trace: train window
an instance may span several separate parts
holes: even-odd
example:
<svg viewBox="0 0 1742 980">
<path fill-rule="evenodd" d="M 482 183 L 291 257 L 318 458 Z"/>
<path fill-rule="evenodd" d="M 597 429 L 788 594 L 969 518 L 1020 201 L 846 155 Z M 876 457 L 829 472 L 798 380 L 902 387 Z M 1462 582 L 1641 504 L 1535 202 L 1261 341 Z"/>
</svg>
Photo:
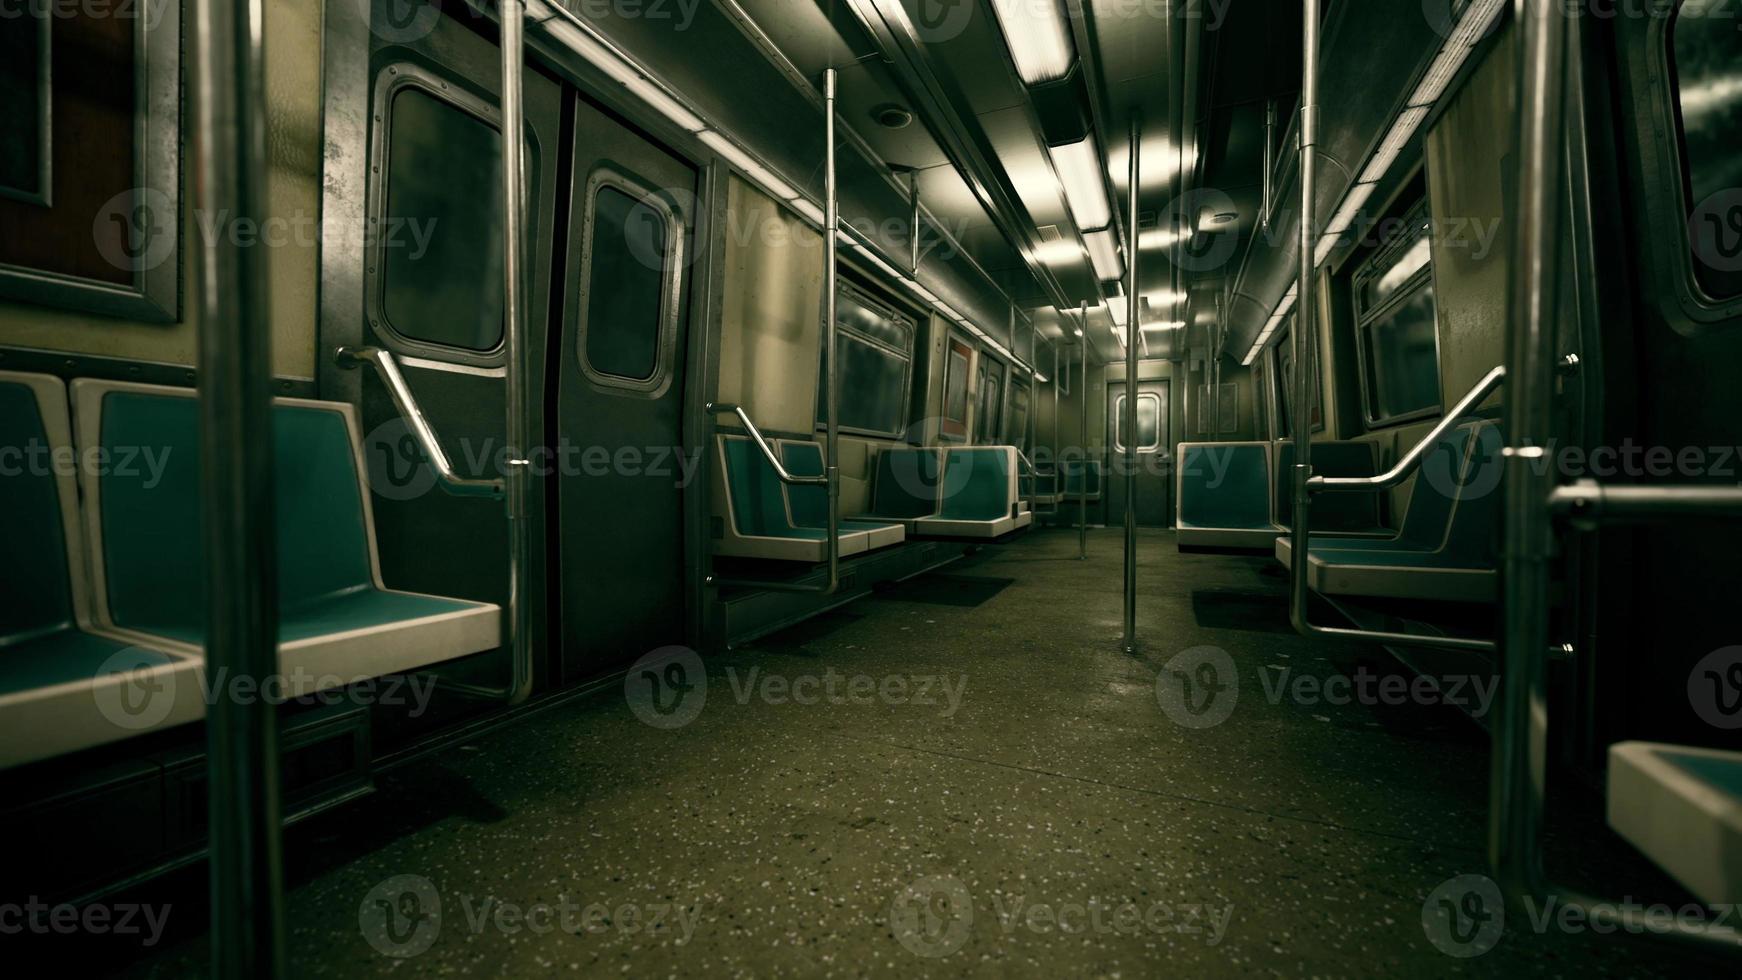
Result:
<svg viewBox="0 0 1742 980">
<path fill-rule="evenodd" d="M 1009 426 L 1006 432 L 1005 441 L 1027 450 L 1028 420 L 1030 405 L 1030 386 L 1026 381 L 1012 380 L 1010 387 L 1010 401 Z"/>
<path fill-rule="evenodd" d="M 1136 403 L 1137 415 L 1136 421 L 1138 438 L 1136 448 L 1140 451 L 1152 451 L 1160 448 L 1160 417 L 1161 401 L 1157 394 L 1140 392 Z M 1114 411 L 1118 422 L 1115 449 L 1123 452 L 1127 444 L 1125 436 L 1129 429 L 1126 413 L 1126 395 L 1120 394 L 1115 401 Z"/>
<path fill-rule="evenodd" d="M 837 333 L 838 375 L 841 385 L 838 426 L 845 430 L 869 435 L 898 436 L 903 431 L 912 359 L 914 327 L 909 319 L 883 308 L 858 291 L 843 284 L 837 294 Z M 826 420 L 828 379 L 826 371 L 819 370 L 817 413 L 819 428 Z M 820 363 L 826 356 L 826 351 L 819 354 Z"/>
<path fill-rule="evenodd" d="M 381 234 L 381 305 L 387 324 L 402 337 L 434 345 L 480 352 L 499 348 L 503 337 L 501 198 L 501 140 L 498 130 L 475 115 L 419 87 L 407 85 L 395 92 L 390 103 L 386 195 L 386 221 L 418 219 L 429 232 L 421 249 L 403 235 Z"/>
<path fill-rule="evenodd" d="M 1292 401 L 1294 397 L 1292 330 L 1294 318 L 1291 313 L 1273 348 L 1277 381 L 1281 389 L 1278 406 L 1283 433 L 1292 437 Z M 1323 394 L 1321 385 L 1315 383 L 1312 416 L 1312 431 L 1321 431 L 1323 427 Z"/>
<path fill-rule="evenodd" d="M 596 384 L 640 390 L 660 388 L 666 372 L 662 369 L 674 332 L 676 310 L 673 305 L 681 239 L 680 223 L 668 204 L 657 195 L 610 171 L 600 171 L 589 180 L 587 231 L 581 288 L 585 305 L 578 338 L 583 370 Z"/>
<path fill-rule="evenodd" d="M 1742 58 L 1733 17 L 1713 16 L 1702 3 L 1683 6 L 1670 26 L 1670 56 L 1675 86 L 1682 160 L 1697 280 L 1707 295 L 1725 299 L 1742 295 L 1742 191 L 1742 152 L 1737 151 L 1735 137 L 1742 128 Z"/>
<path fill-rule="evenodd" d="M 968 394 L 969 372 L 973 349 L 964 342 L 951 336 L 946 357 L 943 414 L 941 422 L 941 434 L 947 438 L 966 439 L 968 416 Z"/>
<path fill-rule="evenodd" d="M 1002 381 L 1003 367 L 988 358 L 982 358 L 980 368 L 980 398 L 976 438 L 983 443 L 996 437 L 1002 417 L 1003 402 L 1002 393 Z"/>
<path fill-rule="evenodd" d="M 1373 427 L 1430 415 L 1440 407 L 1440 376 L 1428 217 L 1425 202 L 1411 211 L 1402 230 L 1355 273 L 1354 288 L 1360 375 L 1367 421 Z"/>
</svg>

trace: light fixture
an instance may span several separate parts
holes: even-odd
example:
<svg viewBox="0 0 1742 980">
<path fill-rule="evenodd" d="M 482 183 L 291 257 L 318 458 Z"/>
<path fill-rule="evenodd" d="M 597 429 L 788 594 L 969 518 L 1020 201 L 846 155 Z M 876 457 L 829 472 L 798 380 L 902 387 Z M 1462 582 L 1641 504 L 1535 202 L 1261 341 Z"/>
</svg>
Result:
<svg viewBox="0 0 1742 980">
<path fill-rule="evenodd" d="M 1186 323 L 1182 321 L 1164 321 L 1166 322 L 1146 323 L 1142 325 L 1141 330 L 1145 332 L 1165 332 L 1178 330 L 1182 330 L 1186 327 Z"/>
<path fill-rule="evenodd" d="M 784 201 L 793 201 L 801 197 L 796 190 L 754 159 L 722 133 L 706 129 L 698 135 L 700 140 L 774 196 Z"/>
<path fill-rule="evenodd" d="M 590 36 L 574 24 L 557 17 L 541 21 L 548 34 L 579 54 L 628 91 L 684 130 L 694 133 L 704 130 L 707 126 L 702 119 L 683 105 L 661 86 L 598 40 Z"/>
<path fill-rule="evenodd" d="M 1075 62 L 1076 55 L 1063 10 L 1057 0 L 993 0 L 992 6 L 1018 74 L 1024 85 L 1032 86 L 1058 80 L 1068 75 Z"/>
<path fill-rule="evenodd" d="M 1142 296 L 1153 305 L 1159 307 L 1172 307 L 1184 302 L 1186 298 L 1185 294 L 1163 289 L 1146 293 Z"/>
<path fill-rule="evenodd" d="M 1050 266 L 1068 265 L 1081 261 L 1084 252 L 1076 242 L 1066 238 L 1061 238 L 1050 241 L 1044 241 L 1030 252 L 1031 260 Z"/>
<path fill-rule="evenodd" d="M 1183 236 L 1178 232 L 1172 229 L 1155 228 L 1141 232 L 1139 236 L 1139 248 L 1146 251 L 1170 248 L 1181 240 Z"/>
<path fill-rule="evenodd" d="M 1074 219 L 1080 232 L 1111 225 L 1112 214 L 1096 146 L 1092 134 L 1077 142 L 1048 147 L 1048 152 Z"/>
<path fill-rule="evenodd" d="M 1124 266 L 1121 260 L 1112 228 L 1105 228 L 1098 231 L 1086 233 L 1083 238 L 1098 278 L 1104 281 L 1118 280 L 1124 273 Z"/>
</svg>

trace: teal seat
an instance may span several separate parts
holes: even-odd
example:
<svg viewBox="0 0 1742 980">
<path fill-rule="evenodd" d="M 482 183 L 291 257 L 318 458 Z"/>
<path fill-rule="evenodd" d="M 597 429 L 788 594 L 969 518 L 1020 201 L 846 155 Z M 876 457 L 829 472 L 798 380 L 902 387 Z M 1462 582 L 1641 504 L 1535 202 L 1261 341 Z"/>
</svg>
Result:
<svg viewBox="0 0 1742 980">
<path fill-rule="evenodd" d="M 911 530 L 913 520 L 935 516 L 938 512 L 943 453 L 939 448 L 892 447 L 883 449 L 876 454 L 873 470 L 871 508 L 865 519 L 880 522 L 899 522 Z"/>
<path fill-rule="evenodd" d="M 1176 541 L 1180 548 L 1207 547 L 1270 550 L 1281 529 L 1272 522 L 1271 446 L 1267 443 L 1181 443 L 1176 474 Z"/>
<path fill-rule="evenodd" d="M 940 502 L 936 516 L 918 519 L 913 525 L 915 533 L 925 536 L 995 538 L 1032 524 L 1034 514 L 1020 509 L 1018 487 L 1018 457 L 1014 447 L 959 447 L 945 450 L 940 480 Z"/>
<path fill-rule="evenodd" d="M 772 465 L 753 442 L 745 436 L 721 435 L 716 441 L 719 460 L 714 472 L 716 509 L 725 511 L 716 515 L 714 551 L 716 555 L 819 563 L 828 559 L 828 535 L 825 527 L 811 527 L 798 525 L 789 509 L 786 489 Z M 842 531 L 839 535 L 839 556 L 846 557 L 862 553 L 870 547 L 867 531 Z"/>
<path fill-rule="evenodd" d="M 1381 494 L 1365 493 L 1326 493 L 1314 495 L 1310 511 L 1312 531 L 1331 534 L 1389 538 L 1396 532 L 1383 526 L 1380 511 Z M 1335 478 L 1369 478 L 1378 474 L 1376 448 L 1372 443 L 1353 441 L 1323 441 L 1312 444 L 1311 463 L 1314 474 Z M 1293 473 L 1295 445 L 1290 441 L 1280 441 L 1275 445 L 1276 523 L 1284 529 L 1292 526 L 1294 498 Z"/>
<path fill-rule="evenodd" d="M 17 464 L 0 468 L 0 512 L 8 520 L 0 569 L 0 768 L 58 755 L 198 718 L 201 706 L 193 676 L 198 660 L 146 647 L 127 638 L 98 633 L 92 625 L 77 507 L 76 473 L 51 451 L 71 449 L 65 385 L 51 376 L 0 372 L 0 451 L 18 451 Z M 113 718 L 102 713 L 104 702 L 119 706 L 118 691 L 133 679 L 173 689 L 179 678 L 184 696 L 146 714 Z"/>
<path fill-rule="evenodd" d="M 784 486 L 788 510 L 794 525 L 800 528 L 827 530 L 828 517 L 828 492 L 826 488 L 814 486 Z M 784 466 L 793 476 L 820 476 L 826 473 L 823 447 L 813 442 L 793 440 L 781 440 L 776 444 Z M 838 531 L 867 534 L 867 550 L 901 544 L 906 538 L 905 528 L 898 523 L 843 519 L 838 524 Z"/>
<path fill-rule="evenodd" d="M 494 604 L 385 589 L 379 578 L 368 497 L 359 464 L 355 423 L 349 405 L 281 399 L 273 407 L 277 571 L 280 668 L 292 689 L 300 692 L 411 670 L 500 647 L 500 608 Z M 87 499 L 97 512 L 100 597 L 104 623 L 128 633 L 161 638 L 195 651 L 204 647 L 206 587 L 201 540 L 201 455 L 197 401 L 188 390 L 82 381 L 75 384 L 82 441 L 103 448 L 113 460 L 131 447 L 158 447 L 161 470 L 116 468 L 87 483 Z"/>
<path fill-rule="evenodd" d="M 1310 542 L 1308 585 L 1324 594 L 1480 602 L 1493 600 L 1496 589 L 1497 540 L 1502 437 L 1496 424 L 1478 421 L 1454 427 L 1429 453 L 1416 476 L 1400 531 L 1388 540 L 1316 534 Z M 1292 561 L 1292 541 L 1283 537 L 1276 542 L 1276 556 L 1286 565 Z"/>
<path fill-rule="evenodd" d="M 1063 477 L 1063 497 L 1068 500 L 1075 501 L 1086 496 L 1089 501 L 1098 501 L 1101 497 L 1103 466 L 1100 460 L 1079 460 L 1067 459 L 1061 461 L 1061 470 Z"/>
</svg>

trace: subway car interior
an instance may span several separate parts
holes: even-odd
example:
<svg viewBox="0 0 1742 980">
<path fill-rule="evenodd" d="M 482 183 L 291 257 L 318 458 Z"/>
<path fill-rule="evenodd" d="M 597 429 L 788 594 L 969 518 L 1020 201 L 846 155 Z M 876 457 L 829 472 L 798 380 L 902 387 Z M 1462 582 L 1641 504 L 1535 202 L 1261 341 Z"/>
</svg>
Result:
<svg viewBox="0 0 1742 980">
<path fill-rule="evenodd" d="M 1736 976 L 1742 927 L 1742 417 L 1742 3 L 1695 0 L 23 0 L 0 7 L 0 886 L 0 947 L 10 961 L 116 976 Z"/>
</svg>

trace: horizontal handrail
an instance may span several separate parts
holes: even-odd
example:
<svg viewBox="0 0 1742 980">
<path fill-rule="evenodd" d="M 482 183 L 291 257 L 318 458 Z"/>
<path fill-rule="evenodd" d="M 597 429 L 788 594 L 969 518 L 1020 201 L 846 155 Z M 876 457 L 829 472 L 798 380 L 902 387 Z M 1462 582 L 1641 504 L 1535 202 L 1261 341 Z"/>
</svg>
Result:
<svg viewBox="0 0 1742 980">
<path fill-rule="evenodd" d="M 338 366 L 348 369 L 356 368 L 366 363 L 372 365 L 386 387 L 398 413 L 405 422 L 436 473 L 438 484 L 452 496 L 502 499 L 505 494 L 505 481 L 501 479 L 475 479 L 459 477 L 440 444 L 436 434 L 399 369 L 397 361 L 392 352 L 382 348 L 344 346 L 335 351 L 335 361 Z"/>
<path fill-rule="evenodd" d="M 1419 467 L 1429 452 L 1476 407 L 1503 384 L 1506 374 L 1505 366 L 1496 366 L 1468 393 L 1446 413 L 1442 419 L 1387 472 L 1371 477 L 1336 477 L 1312 476 L 1307 481 L 1308 493 L 1335 492 L 1381 492 L 1399 486 Z"/>
<path fill-rule="evenodd" d="M 829 480 L 826 475 L 806 477 L 793 475 L 786 469 L 761 432 L 740 405 L 709 403 L 706 407 L 711 414 L 734 414 L 783 484 L 798 486 L 829 486 Z"/>
<path fill-rule="evenodd" d="M 1555 488 L 1549 496 L 1549 512 L 1567 518 L 1577 525 L 1592 528 L 1603 524 L 1622 523 L 1653 523 L 1687 519 L 1732 520 L 1742 519 L 1742 486 L 1605 486 L 1593 480 L 1583 480 Z"/>
</svg>

